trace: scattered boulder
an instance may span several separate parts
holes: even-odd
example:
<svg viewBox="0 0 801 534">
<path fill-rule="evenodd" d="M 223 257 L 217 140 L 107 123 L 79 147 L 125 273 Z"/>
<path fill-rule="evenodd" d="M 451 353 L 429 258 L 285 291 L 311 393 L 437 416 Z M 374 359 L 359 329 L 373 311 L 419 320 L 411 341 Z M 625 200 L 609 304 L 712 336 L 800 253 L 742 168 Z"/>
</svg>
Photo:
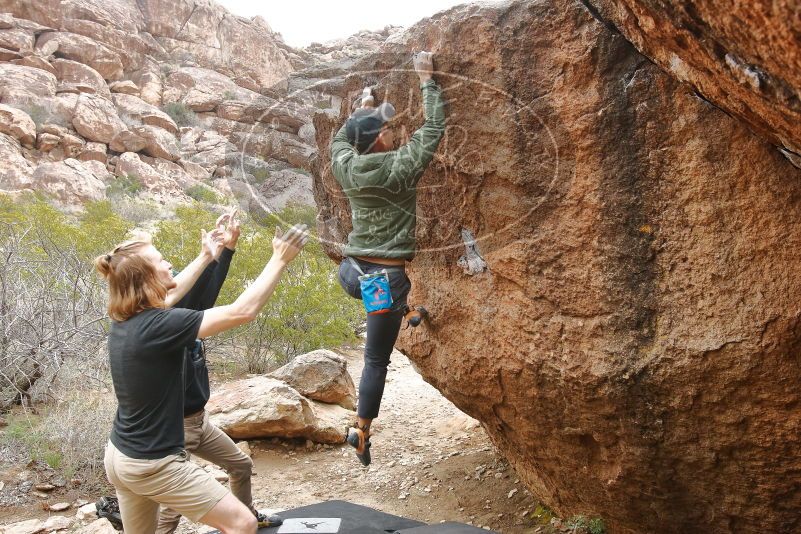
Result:
<svg viewBox="0 0 801 534">
<path fill-rule="evenodd" d="M 87 503 L 79 508 L 76 513 L 76 520 L 83 522 L 91 520 L 95 520 L 97 517 L 97 508 L 95 503 Z"/>
<path fill-rule="evenodd" d="M 291 438 L 302 437 L 324 443 L 342 443 L 348 423 L 353 419 L 354 413 L 339 406 L 320 403 L 307 399 L 296 390 L 280 380 L 264 376 L 258 376 L 225 384 L 214 392 L 207 406 L 211 421 L 230 436 L 237 439 L 265 438 L 274 436 Z"/>
<path fill-rule="evenodd" d="M 144 189 L 153 194 L 160 195 L 164 198 L 171 196 L 176 201 L 187 198 L 183 195 L 182 190 L 173 178 L 161 174 L 150 165 L 142 160 L 139 155 L 131 152 L 127 152 L 120 155 L 116 163 L 115 174 L 119 176 L 129 175 L 134 177 L 139 180 Z"/>
<path fill-rule="evenodd" d="M 311 175 L 292 169 L 271 170 L 269 176 L 260 184 L 252 182 L 264 200 L 259 201 L 274 210 L 280 210 L 289 204 L 296 204 L 310 206 L 315 206 L 313 191 L 313 179 Z"/>
<path fill-rule="evenodd" d="M 162 129 L 174 135 L 179 132 L 178 127 L 170 116 L 156 107 L 147 103 L 140 98 L 136 96 L 128 94 L 114 94 L 112 98 L 121 116 L 127 116 L 146 125 L 154 126 Z"/>
<path fill-rule="evenodd" d="M 236 443 L 237 447 L 245 454 L 249 457 L 253 457 L 253 454 L 248 441 L 240 441 Z"/>
<path fill-rule="evenodd" d="M 84 150 L 87 143 L 81 138 L 68 132 L 61 136 L 60 143 L 64 151 L 64 156 L 67 158 L 77 158 Z"/>
<path fill-rule="evenodd" d="M 0 13 L 0 29 L 5 30 L 14 28 L 16 26 L 15 23 L 14 16 L 10 13 Z"/>
<path fill-rule="evenodd" d="M 124 94 L 136 96 L 140 95 L 140 89 L 133 81 L 129 80 L 125 80 L 121 81 L 115 81 L 108 85 L 112 93 Z"/>
<path fill-rule="evenodd" d="M 61 139 L 59 136 L 48 133 L 42 133 L 37 136 L 37 142 L 36 146 L 38 150 L 46 153 L 56 148 L 59 144 Z"/>
<path fill-rule="evenodd" d="M 24 146 L 29 147 L 33 147 L 36 140 L 36 126 L 34 122 L 27 113 L 16 108 L 8 106 L 4 104 L 0 104 L 0 133 L 8 134 L 18 140 Z"/>
<path fill-rule="evenodd" d="M 5 534 L 44 534 L 62 530 L 69 528 L 72 523 L 72 519 L 59 515 L 49 517 L 45 520 L 33 519 L 7 525 L 0 527 L 0 533 Z"/>
<path fill-rule="evenodd" d="M 237 153 L 237 148 L 225 137 L 216 132 L 199 128 L 187 128 L 181 130 L 182 134 L 181 141 L 182 155 L 186 159 L 201 166 L 212 174 L 216 168 L 224 165 L 228 156 Z"/>
<path fill-rule="evenodd" d="M 87 87 L 91 89 L 80 91 L 83 92 L 97 93 L 102 95 L 108 97 L 110 93 L 107 85 L 104 79 L 96 70 L 89 66 L 75 61 L 64 59 L 53 59 L 52 65 L 56 71 L 58 80 L 78 88 Z"/>
<path fill-rule="evenodd" d="M 33 187 L 37 190 L 46 192 L 53 195 L 65 203 L 70 203 L 102 200 L 105 196 L 106 185 L 78 160 L 70 158 L 63 161 L 42 163 L 37 167 L 32 176 Z"/>
<path fill-rule="evenodd" d="M 211 177 L 211 173 L 199 164 L 183 159 L 178 162 L 186 173 L 195 180 L 200 181 L 208 181 Z"/>
<path fill-rule="evenodd" d="M 85 162 L 91 160 L 97 161 L 105 164 L 107 161 L 107 147 L 104 143 L 88 142 L 83 148 L 77 158 L 78 159 Z"/>
<path fill-rule="evenodd" d="M 116 134 L 108 145 L 111 150 L 118 152 L 141 152 L 147 145 L 147 141 L 136 133 L 129 130 L 125 130 Z"/>
<path fill-rule="evenodd" d="M 19 142 L 13 137 L 0 133 L 0 189 L 7 191 L 12 191 L 30 189 L 33 183 L 32 176 L 33 178 L 34 166 L 22 155 L 22 148 Z"/>
<path fill-rule="evenodd" d="M 45 71 L 53 75 L 53 76 L 57 76 L 57 72 L 50 62 L 40 56 L 34 55 L 22 57 L 16 64 L 23 66 L 37 68 Z"/>
<path fill-rule="evenodd" d="M 153 158 L 143 157 L 142 159 L 152 166 L 160 175 L 168 177 L 175 181 L 184 191 L 190 187 L 198 184 L 198 180 L 194 179 L 182 166 L 175 162 L 159 158 Z"/>
<path fill-rule="evenodd" d="M 176 161 L 180 159 L 182 155 L 181 150 L 175 135 L 161 128 L 147 125 L 133 127 L 133 131 L 146 142 L 142 151 L 148 155 L 157 158 L 161 158 L 172 161 Z"/>
<path fill-rule="evenodd" d="M 88 140 L 109 144 L 114 140 L 115 136 L 128 129 L 119 117 L 113 104 L 108 100 L 98 95 L 83 94 L 78 97 L 77 105 L 74 112 L 72 123 L 76 131 Z"/>
<path fill-rule="evenodd" d="M 337 404 L 351 410 L 355 409 L 356 403 L 356 390 L 352 379 L 347 369 L 347 362 L 343 357 L 329 350 L 320 349 L 295 357 L 290 362 L 268 375 L 281 380 L 294 388 L 303 395 L 311 399 L 323 402 Z"/>
<path fill-rule="evenodd" d="M 114 176 L 108 169 L 106 163 L 93 159 L 82 161 L 83 166 L 86 168 L 99 179 L 106 184 L 110 183 Z"/>
<path fill-rule="evenodd" d="M 303 125 L 311 123 L 315 109 L 289 101 L 277 101 L 266 97 L 262 97 L 247 106 L 243 113 L 249 120 L 261 122 L 269 125 L 274 129 L 294 134 L 296 134 Z"/>
<path fill-rule="evenodd" d="M 105 518 L 102 518 L 92 522 L 76 531 L 75 534 L 119 534 L 109 520 Z"/>
<path fill-rule="evenodd" d="M 0 62 L 0 101 L 7 104 L 24 104 L 29 105 L 38 103 L 42 97 L 52 97 L 56 95 L 57 79 L 53 74 L 39 68 Z"/>
<path fill-rule="evenodd" d="M 159 72 L 156 70 L 149 70 L 139 75 L 138 84 L 140 88 L 140 98 L 147 103 L 157 107 L 162 105 L 162 94 L 163 84 Z"/>
<path fill-rule="evenodd" d="M 181 102 L 195 112 L 213 111 L 224 100 L 233 100 L 245 102 L 249 102 L 261 97 L 258 93 L 239 87 L 227 76 L 209 69 L 194 67 L 183 67 L 168 75 L 163 93 L 164 102 Z"/>
<path fill-rule="evenodd" d="M 9 29 L 0 30 L 0 47 L 17 52 L 24 52 L 30 54 L 33 50 L 35 39 L 33 33 L 27 31 L 20 28 L 15 28 Z"/>
<path fill-rule="evenodd" d="M 10 50 L 0 47 L 0 61 L 7 62 L 15 62 L 21 60 L 24 56 L 18 52 Z"/>
<path fill-rule="evenodd" d="M 94 69 L 106 80 L 117 80 L 121 78 L 123 73 L 123 65 L 119 55 L 101 43 L 85 36 L 67 32 L 46 32 L 37 37 L 36 48 L 46 57 L 51 54 L 47 53 L 53 46 L 57 46 L 51 53 L 58 51 L 59 56 L 68 59 L 87 65 Z"/>
<path fill-rule="evenodd" d="M 244 111 L 249 107 L 249 103 L 232 100 L 225 100 L 215 107 L 215 114 L 220 118 L 240 122 L 253 124 L 254 120 Z"/>
</svg>

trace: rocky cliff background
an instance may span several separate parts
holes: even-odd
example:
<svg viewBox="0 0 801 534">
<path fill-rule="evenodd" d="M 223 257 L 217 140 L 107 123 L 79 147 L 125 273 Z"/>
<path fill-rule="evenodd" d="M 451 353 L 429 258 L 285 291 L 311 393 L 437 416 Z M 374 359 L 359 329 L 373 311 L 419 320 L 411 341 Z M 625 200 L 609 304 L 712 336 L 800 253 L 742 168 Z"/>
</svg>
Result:
<svg viewBox="0 0 801 534">
<path fill-rule="evenodd" d="M 343 80 L 341 95 L 352 96 L 367 83 L 400 109 L 399 121 L 407 136 L 422 123 L 419 93 L 407 59 L 415 49 L 434 50 L 448 108 L 448 132 L 418 190 L 418 255 L 411 264 L 412 302 L 427 306 L 433 317 L 426 327 L 403 332 L 400 345 L 426 379 L 482 424 L 538 496 L 561 513 L 601 514 L 616 532 L 793 532 L 799 529 L 800 492 L 798 353 L 801 331 L 797 267 L 801 258 L 801 174 L 797 165 L 799 33 L 799 8 L 788 3 L 727 7 L 717 2 L 654 3 L 553 0 L 459 7 L 426 20 L 357 63 L 354 77 Z M 326 146 L 349 111 L 343 107 L 338 115 L 317 114 L 315 121 L 320 158 L 315 173 L 315 192 L 332 258 L 351 229 L 348 205 L 329 170 Z"/>
<path fill-rule="evenodd" d="M 364 32 L 338 42 L 312 45 L 307 51 L 291 49 L 259 16 L 251 19 L 235 16 L 211 1 L 51 0 L 43 2 L 0 1 L 0 191 L 40 191 L 69 206 L 106 198 L 122 189 L 163 205 L 176 205 L 194 199 L 220 202 L 235 196 L 246 209 L 279 209 L 288 203 L 313 204 L 309 171 L 314 138 L 313 112 L 339 103 L 324 91 L 288 92 L 290 79 L 303 86 L 304 69 L 340 64 L 376 48 L 391 32 Z"/>
</svg>

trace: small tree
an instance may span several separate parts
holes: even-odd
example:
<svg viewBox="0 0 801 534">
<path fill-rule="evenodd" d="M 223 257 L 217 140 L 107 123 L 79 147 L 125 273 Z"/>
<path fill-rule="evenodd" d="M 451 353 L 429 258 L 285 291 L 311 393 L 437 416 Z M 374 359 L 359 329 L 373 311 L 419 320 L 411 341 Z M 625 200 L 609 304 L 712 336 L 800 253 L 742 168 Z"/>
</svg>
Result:
<svg viewBox="0 0 801 534">
<path fill-rule="evenodd" d="M 80 221 L 70 223 L 65 216 L 39 199 L 18 203 L 7 197 L 0 197 L 3 215 L 0 219 L 0 411 L 24 402 L 38 394 L 49 396 L 63 366 L 68 363 L 72 370 L 95 376 L 95 367 L 105 365 L 103 358 L 99 358 L 106 331 L 104 290 L 100 281 L 93 271 L 90 259 L 111 246 L 107 242 L 119 241 L 130 228 L 112 213 L 108 203 L 89 205 L 87 212 Z"/>
<path fill-rule="evenodd" d="M 209 343 L 209 349 L 225 344 L 238 359 L 244 371 L 251 373 L 262 373 L 285 362 L 299 354 L 320 348 L 336 347 L 355 340 L 355 331 L 362 318 L 359 303 L 346 295 L 339 286 L 336 277 L 336 266 L 324 253 L 318 241 L 312 238 L 300 256 L 289 267 L 273 296 L 254 322 L 237 329 Z M 227 304 L 233 302 L 247 285 L 258 276 L 272 253 L 272 241 L 276 224 L 283 227 L 300 222 L 307 223 L 314 232 L 315 209 L 308 207 L 290 206 L 280 213 L 269 216 L 263 220 L 264 226 L 251 219 L 243 222 L 242 234 L 226 281 L 217 304 Z M 178 209 L 174 220 L 161 222 L 154 235 L 155 243 L 165 257 L 177 265 L 186 265 L 197 255 L 199 244 L 199 229 L 212 227 L 216 215 L 197 205 Z"/>
</svg>

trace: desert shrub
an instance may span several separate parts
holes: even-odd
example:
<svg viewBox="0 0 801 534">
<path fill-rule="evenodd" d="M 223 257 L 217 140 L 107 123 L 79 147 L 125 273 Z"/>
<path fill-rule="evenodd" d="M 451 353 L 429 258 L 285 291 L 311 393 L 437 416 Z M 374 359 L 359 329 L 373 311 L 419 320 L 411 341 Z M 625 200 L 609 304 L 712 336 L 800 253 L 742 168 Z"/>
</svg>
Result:
<svg viewBox="0 0 801 534">
<path fill-rule="evenodd" d="M 115 196 L 111 204 L 111 208 L 116 215 L 135 226 L 143 226 L 153 220 L 158 220 L 170 217 L 173 214 L 171 209 L 159 204 L 151 199 L 143 198 L 139 196 Z"/>
<path fill-rule="evenodd" d="M 68 479 L 76 475 L 80 477 L 84 486 L 92 487 L 103 484 L 104 473 L 103 462 L 104 449 L 116 410 L 116 404 L 112 395 L 98 392 L 83 392 L 71 394 L 62 401 L 43 408 L 41 416 L 26 412 L 14 414 L 7 418 L 8 425 L 0 438 L 3 443 L 25 453 L 28 460 L 42 462 Z"/>
<path fill-rule="evenodd" d="M 207 186 L 200 184 L 196 184 L 186 189 L 185 192 L 189 197 L 199 202 L 205 202 L 211 204 L 217 204 L 221 202 L 220 196 L 213 190 Z"/>
<path fill-rule="evenodd" d="M 568 519 L 565 525 L 569 532 L 579 534 L 605 534 L 606 530 L 602 519 L 598 518 L 591 518 L 581 515 L 577 515 Z"/>
<path fill-rule="evenodd" d="M 142 184 L 140 178 L 133 174 L 125 174 L 127 175 L 118 176 L 113 179 L 106 189 L 108 195 L 112 197 L 125 196 L 131 197 L 137 195 L 142 189 Z"/>
<path fill-rule="evenodd" d="M 0 243 L 3 253 L 0 257 L 0 412 L 14 405 L 54 398 L 64 368 L 70 369 L 76 384 L 86 385 L 88 376 L 97 377 L 96 368 L 103 366 L 102 349 L 106 334 L 104 286 L 92 270 L 91 260 L 124 238 L 131 225 L 116 215 L 108 202 L 88 204 L 86 212 L 80 217 L 72 220 L 40 199 L 30 198 L 20 201 L 0 196 Z"/>
<path fill-rule="evenodd" d="M 261 185 L 265 183 L 270 177 L 270 173 L 269 169 L 262 167 L 253 170 L 251 174 L 253 177 L 254 185 Z"/>
<path fill-rule="evenodd" d="M 196 125 L 198 121 L 195 112 L 184 104 L 179 102 L 166 103 L 162 108 L 163 111 L 168 114 L 179 127 L 191 127 Z"/>
<path fill-rule="evenodd" d="M 237 96 L 236 93 L 230 90 L 226 90 L 223 94 L 223 99 L 226 100 L 237 100 Z"/>
<path fill-rule="evenodd" d="M 327 257 L 317 239 L 310 239 L 303 253 L 289 267 L 271 299 L 255 321 L 215 340 L 209 347 L 224 346 L 236 359 L 241 370 L 250 373 L 261 373 L 284 363 L 295 356 L 314 349 L 336 347 L 355 340 L 355 330 L 362 319 L 360 304 L 346 295 L 339 286 L 336 276 L 336 265 Z M 284 229 L 291 224 L 306 222 L 314 232 L 315 209 L 307 207 L 292 206 L 264 220 L 262 225 L 252 219 L 243 221 L 241 237 L 225 284 L 217 304 L 227 304 L 233 302 L 243 289 L 257 277 L 270 257 L 276 223 Z M 175 265 L 186 265 L 197 255 L 199 248 L 199 228 L 212 226 L 217 215 L 197 205 L 178 209 L 174 220 L 162 222 L 154 233 L 154 242 L 164 256 Z"/>
</svg>

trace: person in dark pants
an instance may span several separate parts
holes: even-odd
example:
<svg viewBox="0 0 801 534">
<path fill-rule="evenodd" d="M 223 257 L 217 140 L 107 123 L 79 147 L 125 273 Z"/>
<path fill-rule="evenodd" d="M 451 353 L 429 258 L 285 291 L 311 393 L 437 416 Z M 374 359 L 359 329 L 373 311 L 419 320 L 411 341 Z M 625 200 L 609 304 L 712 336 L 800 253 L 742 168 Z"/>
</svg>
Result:
<svg viewBox="0 0 801 534">
<path fill-rule="evenodd" d="M 185 362 L 184 422 L 185 450 L 224 469 L 228 473 L 231 492 L 255 514 L 259 528 L 281 525 L 281 516 L 263 514 L 254 509 L 252 502 L 251 479 L 252 461 L 227 435 L 210 422 L 204 408 L 210 397 L 210 387 L 204 345 L 200 340 L 196 340 L 194 348 L 186 353 Z M 214 260 L 209 264 L 189 291 L 174 307 L 195 310 L 205 310 L 213 307 L 228 273 L 240 233 L 240 226 L 235 209 L 217 219 L 217 231 L 221 237 L 221 247 Z M 161 507 L 156 534 L 170 534 L 176 530 L 182 515 L 169 508 Z"/>
<path fill-rule="evenodd" d="M 374 108 L 372 96 L 365 94 L 361 107 L 354 112 L 334 137 L 331 144 L 332 172 L 350 201 L 353 225 L 338 273 L 340 284 L 351 297 L 364 300 L 367 311 L 367 335 L 364 352 L 364 368 L 359 386 L 357 421 L 349 431 L 347 440 L 363 465 L 370 465 L 370 425 L 378 415 L 391 353 L 399 333 L 411 284 L 405 272 L 405 264 L 415 255 L 416 195 L 417 182 L 431 161 L 445 130 L 445 113 L 440 89 L 433 79 L 433 58 L 431 53 L 421 52 L 414 55 L 414 64 L 422 92 L 425 123 L 412 136 L 409 142 L 394 150 L 394 137 L 391 122 L 396 110 L 388 102 Z M 360 279 L 373 281 L 375 273 L 384 273 L 389 283 L 390 304 L 386 298 L 386 284 L 381 284 L 368 296 L 364 295 Z M 378 302 L 382 302 L 383 309 L 373 309 Z"/>
</svg>

